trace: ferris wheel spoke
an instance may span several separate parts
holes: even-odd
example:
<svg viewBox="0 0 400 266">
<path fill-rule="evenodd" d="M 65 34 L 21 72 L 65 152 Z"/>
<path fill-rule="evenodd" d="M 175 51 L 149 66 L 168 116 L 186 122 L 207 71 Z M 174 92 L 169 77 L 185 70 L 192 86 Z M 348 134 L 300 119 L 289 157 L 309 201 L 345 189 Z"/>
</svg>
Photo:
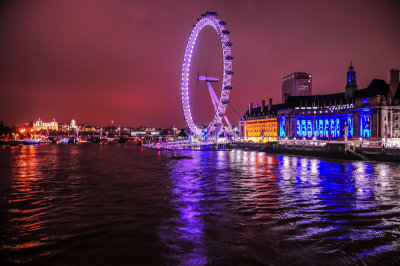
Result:
<svg viewBox="0 0 400 266">
<path fill-rule="evenodd" d="M 213 103 L 214 109 L 216 112 L 217 108 L 217 107 L 219 100 L 217 96 L 214 91 L 213 87 L 212 87 L 210 82 L 207 82 L 208 87 L 210 96 Z"/>
</svg>

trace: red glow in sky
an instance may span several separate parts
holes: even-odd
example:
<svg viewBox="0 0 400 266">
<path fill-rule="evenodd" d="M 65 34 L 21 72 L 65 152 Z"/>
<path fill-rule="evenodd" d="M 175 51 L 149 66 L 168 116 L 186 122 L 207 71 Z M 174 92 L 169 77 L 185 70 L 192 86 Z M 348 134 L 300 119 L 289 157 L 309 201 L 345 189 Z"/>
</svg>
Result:
<svg viewBox="0 0 400 266">
<path fill-rule="evenodd" d="M 231 31 L 232 50 L 235 57 L 232 100 L 244 113 L 249 101 L 257 102 L 272 97 L 275 103 L 280 103 L 282 78 L 286 75 L 296 71 L 308 72 L 313 75 L 313 94 L 344 92 L 347 69 L 351 59 L 356 70 L 359 88 L 365 88 L 374 77 L 388 81 L 390 68 L 400 68 L 399 1 L 264 1 L 260 0 L 190 1 L 49 1 L 5 1 L 0 8 L 0 119 L 9 124 L 18 125 L 39 117 L 43 120 L 55 119 L 61 123 L 73 118 L 80 122 L 108 125 L 112 119 L 116 124 L 136 126 L 141 125 L 152 125 L 158 127 L 185 126 L 180 95 L 180 84 L 183 55 L 187 39 L 197 17 L 209 10 L 215 11 L 228 23 L 226 27 Z M 230 121 L 239 120 L 238 114 L 230 113 Z"/>
</svg>

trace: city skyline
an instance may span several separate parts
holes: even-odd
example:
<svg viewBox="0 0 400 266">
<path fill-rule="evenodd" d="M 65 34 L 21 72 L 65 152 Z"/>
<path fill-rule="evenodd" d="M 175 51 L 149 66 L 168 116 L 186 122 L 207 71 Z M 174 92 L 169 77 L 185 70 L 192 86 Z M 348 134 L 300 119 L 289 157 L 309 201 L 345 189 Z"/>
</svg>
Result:
<svg viewBox="0 0 400 266">
<path fill-rule="evenodd" d="M 0 44 L 0 79 L 1 93 L 0 118 L 8 124 L 19 125 L 27 121 L 37 119 L 66 121 L 71 118 L 94 124 L 108 124 L 112 119 L 115 123 L 135 126 L 144 124 L 166 127 L 176 124 L 179 128 L 185 125 L 181 103 L 180 90 L 181 70 L 184 50 L 188 35 L 200 14 L 208 10 L 216 11 L 228 23 L 227 28 L 231 31 L 232 53 L 235 57 L 233 68 L 235 72 L 231 100 L 244 112 L 249 102 L 259 102 L 263 99 L 273 98 L 275 104 L 281 101 L 282 78 L 296 71 L 311 73 L 313 78 L 313 94 L 344 92 L 346 84 L 346 72 L 351 60 L 357 71 L 357 81 L 359 88 L 366 88 L 373 78 L 389 80 L 388 69 L 399 68 L 400 59 L 398 26 L 400 19 L 396 14 L 399 5 L 396 1 L 372 2 L 357 1 L 333 3 L 320 3 L 316 1 L 279 3 L 274 1 L 265 3 L 261 1 L 206 1 L 199 3 L 188 1 L 174 1 L 173 5 L 162 2 L 118 1 L 110 2 L 102 1 L 93 3 L 41 1 L 25 4 L 8 1 L 2 6 L 0 31 L 5 41 Z M 231 111 L 229 119 L 235 123 L 241 118 Z"/>
</svg>

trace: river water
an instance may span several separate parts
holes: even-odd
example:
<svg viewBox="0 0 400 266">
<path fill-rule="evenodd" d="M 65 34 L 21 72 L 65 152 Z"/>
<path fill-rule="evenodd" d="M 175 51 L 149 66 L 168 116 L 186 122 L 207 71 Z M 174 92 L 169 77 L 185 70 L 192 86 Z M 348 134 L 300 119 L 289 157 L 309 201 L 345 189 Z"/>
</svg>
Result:
<svg viewBox="0 0 400 266">
<path fill-rule="evenodd" d="M 208 264 L 231 265 L 252 265 L 257 264 L 290 265 L 308 264 L 319 265 L 373 264 L 390 265 L 400 264 L 400 164 L 351 161 L 339 161 L 268 154 L 259 152 L 235 150 L 229 151 L 190 151 L 168 152 L 149 150 L 128 143 L 124 144 L 78 144 L 0 147 L 0 264 L 81 265 L 201 265 Z M 173 154 L 191 155 L 193 159 L 178 160 L 170 158 Z"/>
</svg>

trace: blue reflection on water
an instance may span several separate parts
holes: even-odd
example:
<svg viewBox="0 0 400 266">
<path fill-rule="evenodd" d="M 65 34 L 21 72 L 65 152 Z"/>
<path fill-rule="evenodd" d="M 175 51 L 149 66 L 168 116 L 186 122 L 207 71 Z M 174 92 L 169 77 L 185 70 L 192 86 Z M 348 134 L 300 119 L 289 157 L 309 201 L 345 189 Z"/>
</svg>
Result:
<svg viewBox="0 0 400 266">
<path fill-rule="evenodd" d="M 390 235 L 394 226 L 400 225 L 399 217 L 400 213 L 399 203 L 393 204 L 393 199 L 398 198 L 399 180 L 395 181 L 387 176 L 394 169 L 386 165 L 366 162 L 328 161 L 319 159 L 269 155 L 261 152 L 235 150 L 227 152 L 191 152 L 193 160 L 178 161 L 170 163 L 171 175 L 171 191 L 174 196 L 171 202 L 178 213 L 166 222 L 169 233 L 162 229 L 162 240 L 170 245 L 171 251 L 167 256 L 175 262 L 182 264 L 203 264 L 219 262 L 219 254 L 226 259 L 226 253 L 245 264 L 257 261 L 281 264 L 299 258 L 298 262 L 312 263 L 331 260 L 350 263 L 374 261 L 376 254 L 388 254 L 400 246 L 399 236 Z M 275 251 L 270 249 L 277 245 L 281 257 L 275 257 Z M 388 240 L 376 244 L 374 240 L 383 238 Z"/>
<path fill-rule="evenodd" d="M 288 208 L 285 212 L 285 217 L 301 217 L 300 225 L 309 219 L 311 224 L 318 220 L 322 222 L 323 228 L 318 224 L 308 227 L 306 233 L 300 234 L 296 232 L 295 236 L 291 236 L 287 239 L 303 240 L 305 236 L 325 234 L 331 231 L 330 235 L 325 237 L 322 243 L 326 242 L 339 248 L 345 248 L 348 242 L 353 247 L 355 242 L 380 237 L 383 231 L 378 228 L 368 228 L 369 223 L 375 224 L 381 224 L 381 218 L 377 217 L 371 221 L 366 222 L 366 216 L 375 215 L 374 210 L 379 207 L 375 199 L 380 196 L 376 194 L 377 190 L 383 184 L 376 178 L 387 174 L 387 167 L 380 165 L 376 174 L 373 166 L 367 162 L 342 162 L 338 163 L 315 159 L 278 156 L 279 164 L 278 184 L 283 195 L 282 199 L 287 207 L 293 204 L 297 208 Z M 359 260 L 376 253 L 393 250 L 395 248 L 392 244 L 372 248 L 355 255 Z M 313 214 L 318 213 L 318 216 L 308 214 L 307 210 L 310 205 Z M 399 242 L 397 238 L 396 243 L 398 249 Z M 398 205 L 395 211 L 399 211 Z"/>
</svg>

